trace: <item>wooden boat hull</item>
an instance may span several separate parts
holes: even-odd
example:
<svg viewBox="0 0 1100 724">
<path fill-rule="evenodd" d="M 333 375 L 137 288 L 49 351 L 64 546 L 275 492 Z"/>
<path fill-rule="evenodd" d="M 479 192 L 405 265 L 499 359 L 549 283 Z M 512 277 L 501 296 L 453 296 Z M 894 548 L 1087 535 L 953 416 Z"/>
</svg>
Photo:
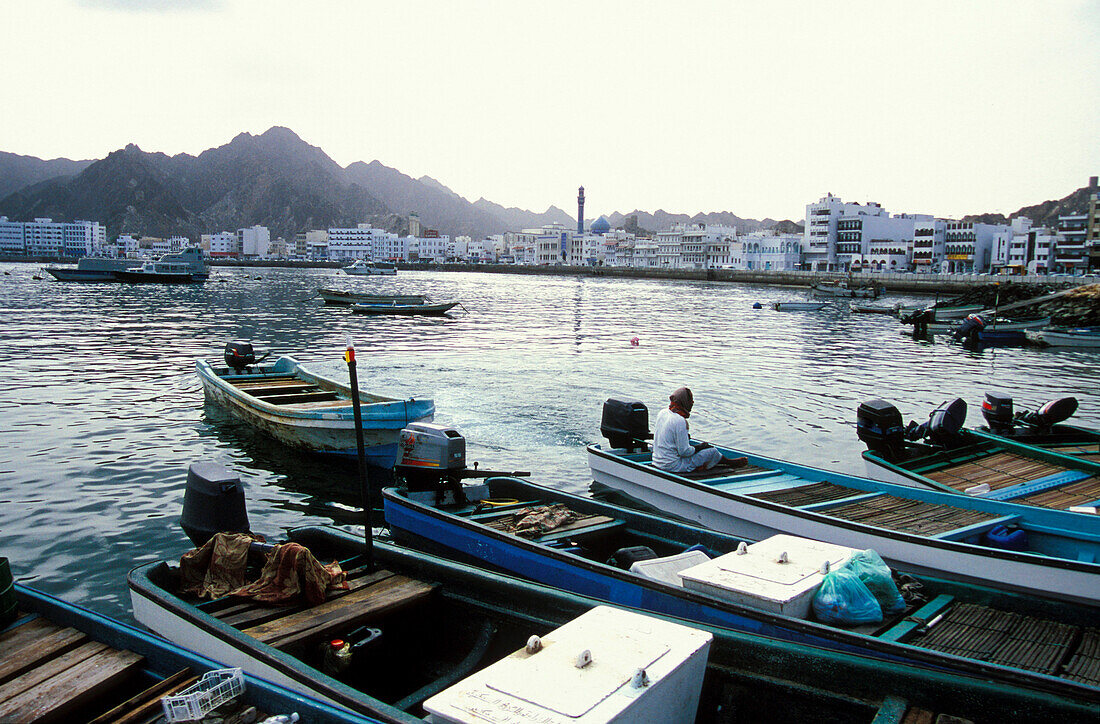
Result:
<svg viewBox="0 0 1100 724">
<path fill-rule="evenodd" d="M 995 323 L 991 322 L 987 322 L 987 327 L 982 332 L 1009 331 L 1018 331 L 1040 329 L 1050 325 L 1051 317 L 1041 318 L 1042 319 L 1023 321 L 1004 321 Z M 958 323 L 942 323 L 936 322 L 927 325 L 927 331 L 934 333 L 948 333 L 953 331 Z"/>
<path fill-rule="evenodd" d="M 418 315 L 429 316 L 441 316 L 445 314 L 451 309 L 459 304 L 459 302 L 447 302 L 435 304 L 365 304 L 357 303 L 352 305 L 352 311 L 357 314 L 376 315 L 391 315 L 414 316 Z"/>
<path fill-rule="evenodd" d="M 315 453 L 343 457 L 357 456 L 357 446 L 353 408 L 348 387 L 303 369 L 292 357 L 282 357 L 275 364 L 253 368 L 256 372 L 243 375 L 230 374 L 226 368 L 216 368 L 204 359 L 196 360 L 196 366 L 207 399 L 264 433 L 291 447 Z M 382 467 L 392 467 L 396 459 L 398 437 L 401 429 L 411 422 L 430 421 L 434 414 L 434 403 L 429 400 L 387 398 L 363 392 L 361 405 L 364 443 L 372 463 Z M 312 408 L 308 402 L 297 404 L 271 404 L 240 388 L 239 384 L 262 383 L 265 378 L 293 378 L 331 392 L 333 399 Z"/>
<path fill-rule="evenodd" d="M 868 288 L 857 288 L 822 286 L 813 286 L 811 288 L 814 295 L 822 297 L 853 298 L 858 298 L 877 299 L 879 295 L 874 289 Z"/>
<path fill-rule="evenodd" d="M 1088 691 L 1051 681 L 1047 690 L 1030 680 L 1011 683 L 898 664 L 887 666 L 866 657 L 813 648 L 692 623 L 713 635 L 708 673 L 709 692 L 705 683 L 698 722 L 723 721 L 715 693 L 737 682 L 751 691 L 777 693 L 773 711 L 787 712 L 787 698 L 778 696 L 777 682 L 794 698 L 812 695 L 805 703 L 825 714 L 841 699 L 868 708 L 863 716 L 830 714 L 835 720 L 872 719 L 892 701 L 895 721 L 906 710 L 906 700 L 963 716 L 994 715 L 1037 717 L 1036 721 L 1066 721 L 1069 715 L 1086 716 L 1097 708 Z M 246 634 L 173 594 L 172 571 L 163 563 L 152 563 L 131 571 L 128 580 L 136 617 L 144 624 L 171 637 L 184 636 L 199 651 L 214 650 L 249 671 L 264 671 L 266 676 L 382 722 L 422 723 L 417 701 L 445 685 L 432 682 L 397 702 L 383 701 L 319 671 L 302 660 Z M 375 562 L 386 569 L 434 583 L 432 615 L 421 619 L 420 628 L 443 633 L 435 645 L 448 646 L 448 630 L 462 626 L 463 620 L 438 620 L 449 611 L 471 621 L 492 610 L 501 620 L 497 630 L 523 636 L 508 650 L 509 638 L 498 635 L 494 657 L 520 649 L 531 632 L 542 635 L 602 602 L 448 561 L 414 551 L 374 542 Z M 342 558 L 362 552 L 362 541 L 346 531 L 312 528 L 291 531 L 291 539 L 311 547 L 324 543 L 323 555 Z M 480 661 L 467 653 L 461 665 L 442 668 L 444 679 L 456 668 L 484 666 L 493 656 Z M 387 622 L 393 626 L 401 611 L 392 609 Z M 421 616 L 421 609 L 410 609 L 409 618 Z M 422 660 L 432 652 L 417 650 Z"/>
<path fill-rule="evenodd" d="M 569 551 L 568 547 L 521 538 L 472 519 L 410 499 L 402 490 L 388 488 L 383 492 L 386 519 L 398 540 L 512 573 L 565 590 L 666 615 L 811 646 L 861 653 L 887 661 L 903 661 L 912 665 L 948 669 L 992 678 L 1005 677 L 1023 683 L 1032 677 L 1032 673 L 989 665 L 977 660 L 945 655 L 912 645 L 899 643 L 902 631 L 913 632 L 907 618 L 880 638 L 759 609 L 637 574 Z M 531 505 L 557 504 L 607 522 L 595 524 L 588 539 L 583 528 L 575 529 L 572 546 L 584 546 L 587 539 L 600 548 L 617 545 L 606 539 L 617 526 L 644 532 L 645 537 L 677 550 L 699 544 L 714 555 L 736 549 L 739 538 L 685 525 L 513 479 L 494 478 L 488 481 L 492 498 L 531 501 Z M 1007 594 L 981 589 L 958 587 L 974 601 L 992 605 L 1003 604 Z M 1092 620 L 1094 608 L 1068 605 L 1066 616 L 1079 624 Z M 1045 686 L 1052 677 L 1038 674 L 1028 685 Z M 932 593 L 939 602 L 953 586 L 939 581 L 941 594 Z M 1090 684 L 1088 696 L 1100 696 L 1100 689 Z M 1059 609 L 1065 605 L 1047 602 L 1048 608 Z M 1076 689 L 1077 685 L 1064 682 L 1057 685 Z"/>
<path fill-rule="evenodd" d="M 1051 346 L 1066 347 L 1088 349 L 1100 349 L 1100 333 L 1095 332 L 1083 333 L 1078 333 L 1049 330 L 1044 330 L 1035 334 L 1041 342 Z"/>
<path fill-rule="evenodd" d="M 131 626 L 108 618 L 27 587 L 16 584 L 15 591 L 23 617 L 8 629 L 0 629 L 0 662 L 5 663 L 5 654 L 23 657 L 22 666 L 27 667 L 37 656 L 45 662 L 49 656 L 63 657 L 62 649 L 50 653 L 50 643 L 42 632 L 42 647 L 31 655 L 26 652 L 27 642 L 22 631 L 30 627 L 48 624 L 79 632 L 92 641 L 141 657 L 136 676 L 150 692 L 142 701 L 147 701 L 152 716 L 160 712 L 159 696 L 172 691 L 170 679 L 182 682 L 187 678 L 176 674 L 187 669 L 195 675 L 222 668 L 222 664 Z M 14 716 L 19 720 L 45 715 L 69 721 L 86 721 L 96 713 L 79 699 L 83 689 L 103 707 L 126 701 L 126 711 L 137 712 L 138 701 L 127 699 L 136 693 L 131 685 L 116 697 L 111 697 L 109 685 L 92 683 L 103 676 L 103 669 L 88 672 L 67 684 L 63 684 L 64 672 L 56 672 L 51 679 L 43 679 L 40 685 L 49 688 L 49 693 L 70 698 L 58 702 L 59 708 L 45 711 L 52 698 L 47 696 L 36 701 L 36 714 L 27 709 Z M 271 714 L 298 712 L 302 720 L 322 724 L 349 724 L 370 722 L 363 717 L 323 703 L 303 692 L 293 692 L 246 673 L 244 698 L 246 703 Z M 0 683 L 0 706 L 15 705 L 15 698 L 2 693 L 6 687 L 35 686 L 30 680 L 37 672 L 24 673 L 19 679 L 11 679 L 20 669 L 4 665 Z M 25 688 L 21 698 L 27 699 L 36 689 Z M 81 666 L 73 661 L 74 672 Z M 102 687 L 97 691 L 90 690 L 92 686 Z M 150 683 L 159 688 L 154 692 Z"/>
<path fill-rule="evenodd" d="M 646 461 L 629 460 L 620 452 L 589 445 L 588 458 L 594 480 L 664 512 L 712 529 L 757 540 L 779 532 L 856 548 L 873 548 L 894 566 L 916 573 L 978 584 L 993 582 L 1006 589 L 1092 605 L 1100 601 L 1097 555 L 1100 550 L 1100 531 L 1085 525 L 1076 514 L 958 496 L 954 494 L 895 486 L 799 465 L 721 447 L 728 457 L 746 457 L 750 464 L 769 472 L 742 482 L 750 483 L 777 475 L 788 484 L 830 483 L 856 494 L 843 494 L 857 509 L 847 517 L 838 517 L 834 503 L 830 512 L 803 509 L 744 494 L 740 483 L 701 482 L 658 470 Z M 934 536 L 913 532 L 925 524 L 917 519 L 904 530 L 861 521 L 858 498 L 860 494 L 886 496 L 883 500 L 899 510 L 932 506 L 928 516 L 951 515 L 955 509 L 961 525 Z M 985 532 L 1002 523 L 1019 524 L 1025 518 L 1031 527 L 1032 548 L 1044 547 L 1048 555 L 991 548 L 977 544 Z M 907 516 L 885 511 L 873 521 Z"/>
</svg>

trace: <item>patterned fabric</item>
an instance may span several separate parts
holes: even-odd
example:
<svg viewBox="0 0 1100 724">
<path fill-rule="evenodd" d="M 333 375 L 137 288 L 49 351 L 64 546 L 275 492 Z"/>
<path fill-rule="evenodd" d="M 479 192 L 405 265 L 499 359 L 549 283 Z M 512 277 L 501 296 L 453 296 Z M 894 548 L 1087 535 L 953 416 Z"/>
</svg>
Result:
<svg viewBox="0 0 1100 724">
<path fill-rule="evenodd" d="M 295 543 L 279 545 L 267 553 L 264 566 L 257 580 L 250 583 L 247 579 L 249 545 L 255 541 L 263 541 L 262 537 L 253 534 L 231 533 L 218 533 L 200 548 L 184 554 L 180 562 L 181 592 L 194 594 L 200 597 L 216 598 L 227 595 L 239 596 L 270 604 L 289 604 L 298 602 L 303 598 L 312 606 L 324 601 L 328 587 L 347 589 L 346 575 L 337 561 L 323 566 L 305 547 Z"/>
</svg>

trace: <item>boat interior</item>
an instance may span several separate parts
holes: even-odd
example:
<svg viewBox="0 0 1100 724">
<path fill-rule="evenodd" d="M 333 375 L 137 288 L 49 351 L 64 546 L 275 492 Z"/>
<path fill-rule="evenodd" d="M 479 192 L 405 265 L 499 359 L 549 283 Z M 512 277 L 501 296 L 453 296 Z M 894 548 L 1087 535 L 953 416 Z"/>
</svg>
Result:
<svg viewBox="0 0 1100 724">
<path fill-rule="evenodd" d="M 351 406 L 350 394 L 343 388 L 308 374 L 304 374 L 295 365 L 283 364 L 283 359 L 272 364 L 252 366 L 248 371 L 239 373 L 227 367 L 211 367 L 214 374 L 232 386 L 259 400 L 275 405 L 301 411 Z M 394 401 L 390 398 L 361 391 L 362 404 Z"/>
<path fill-rule="evenodd" d="M 154 673 L 144 658 L 133 652 L 96 641 L 79 630 L 58 624 L 35 612 L 21 611 L 12 625 L 0 630 L 0 722 L 92 722 L 96 724 L 143 724 L 164 721 L 161 697 L 177 694 L 198 681 L 199 677 L 187 667 L 163 677 Z"/>
<path fill-rule="evenodd" d="M 921 579 L 895 574 L 900 590 L 907 595 L 907 609 L 879 624 L 847 629 L 858 633 L 987 662 L 1053 675 L 1093 686 L 1100 686 L 1100 629 L 1096 628 L 1093 608 L 1051 602 L 1048 607 L 1022 597 L 931 579 Z M 628 569 L 632 558 L 622 554 L 642 546 L 660 558 L 676 556 L 691 548 L 668 532 L 654 529 L 653 525 L 632 525 L 630 520 L 601 514 L 599 509 L 587 509 L 583 501 L 535 497 L 521 482 L 495 477 L 489 480 L 491 502 L 448 508 L 450 514 L 476 521 L 494 530 L 515 535 L 517 520 L 549 507 L 563 506 L 568 512 L 564 523 L 543 531 L 538 526 L 520 533 L 521 537 L 582 558 Z M 713 548 L 700 546 L 711 559 L 731 550 L 736 544 L 730 537 L 708 538 Z M 815 491 L 804 490 L 802 502 L 811 506 L 820 496 L 837 500 L 838 491 L 815 487 Z M 917 511 L 889 513 L 903 520 Z"/>
<path fill-rule="evenodd" d="M 989 492 L 982 494 L 982 498 L 1007 501 L 1061 510 L 1074 506 L 1095 505 L 1100 501 L 1100 474 L 1078 469 L 1028 456 L 990 441 L 945 451 L 929 452 L 928 448 L 913 447 L 913 454 L 901 467 L 961 492 L 965 492 L 979 486 L 989 486 Z M 1069 455 L 1100 463 L 1100 442 L 1094 440 L 1042 446 L 1048 450 Z"/>
<path fill-rule="evenodd" d="M 359 554 L 344 559 L 348 572 L 349 590 L 331 592 L 328 601 L 316 606 L 270 606 L 230 597 L 196 603 L 199 609 L 238 630 L 280 650 L 374 698 L 416 716 L 424 716 L 423 701 L 476 671 L 523 648 L 532 634 L 544 635 L 583 611 L 549 610 L 506 590 L 491 592 L 480 583 L 441 584 L 423 570 L 404 570 L 393 561 L 382 561 L 379 567 L 368 569 Z M 828 721 L 845 722 L 902 722 L 905 716 L 932 718 L 914 721 L 934 721 L 936 713 L 883 693 L 880 686 L 870 695 L 838 694 L 826 681 L 814 682 L 807 677 L 783 677 L 765 669 L 779 664 L 775 659 L 752 661 L 742 649 L 712 649 L 696 722 L 700 723 L 773 721 L 780 722 Z M 326 669 L 324 649 L 335 636 L 353 645 L 349 666 L 341 671 Z M 331 542 L 311 536 L 311 529 L 300 529 L 290 534 L 319 555 L 341 555 L 355 547 L 349 544 L 333 549 Z M 167 565 L 154 570 L 168 587 L 171 575 Z"/>
</svg>

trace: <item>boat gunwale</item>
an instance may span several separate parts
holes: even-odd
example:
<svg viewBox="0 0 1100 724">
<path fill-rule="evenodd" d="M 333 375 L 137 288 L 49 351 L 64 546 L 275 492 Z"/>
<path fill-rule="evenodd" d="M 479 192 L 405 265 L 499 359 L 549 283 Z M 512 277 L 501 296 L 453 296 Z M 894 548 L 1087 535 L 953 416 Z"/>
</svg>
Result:
<svg viewBox="0 0 1100 724">
<path fill-rule="evenodd" d="M 1020 552 L 974 545 L 963 542 L 923 536 L 833 517 L 814 511 L 804 510 L 699 483 L 652 467 L 647 468 L 636 462 L 608 452 L 595 443 L 586 447 L 590 454 L 618 464 L 625 464 L 634 469 L 698 491 L 704 492 L 742 504 L 805 519 L 820 524 L 843 528 L 858 532 L 863 531 L 879 537 L 890 537 L 912 544 L 919 544 L 979 557 L 993 558 L 1015 563 L 1040 563 L 1061 569 L 1084 573 L 1100 573 L 1100 563 L 1091 563 L 1035 553 Z M 1018 504 L 1006 501 L 983 501 L 977 498 L 959 496 L 963 501 L 1012 506 L 1023 520 L 1030 514 L 1054 513 L 1077 517 L 1077 514 Z M 903 496 L 919 499 L 922 494 L 943 495 L 959 495 L 894 485 Z M 751 464 L 776 463 L 797 470 L 804 466 L 759 456 L 747 454 Z M 1100 542 L 1100 534 L 1091 534 L 1085 531 L 1072 531 L 1076 534 L 1090 537 Z M 827 475 L 853 478 L 842 473 L 820 470 Z M 873 486 L 892 484 L 866 479 Z M 820 482 L 807 477 L 807 482 Z M 981 510 L 984 505 L 971 508 Z M 731 452 L 745 453 L 726 448 Z"/>
</svg>

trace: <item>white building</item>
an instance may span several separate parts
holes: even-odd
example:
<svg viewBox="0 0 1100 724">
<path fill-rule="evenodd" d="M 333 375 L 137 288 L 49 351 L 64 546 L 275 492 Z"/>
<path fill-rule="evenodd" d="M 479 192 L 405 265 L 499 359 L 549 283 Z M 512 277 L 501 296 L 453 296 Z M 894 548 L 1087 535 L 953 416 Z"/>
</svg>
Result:
<svg viewBox="0 0 1100 724">
<path fill-rule="evenodd" d="M 861 231 L 854 222 L 864 217 L 889 217 L 878 203 L 870 202 L 865 205 L 844 202 L 838 197 L 828 194 L 817 202 L 806 205 L 806 224 L 803 235 L 804 268 L 816 271 L 848 271 L 853 258 L 853 248 L 857 259 L 863 235 L 851 233 Z M 840 231 L 845 231 L 843 246 L 840 246 Z M 849 222 L 841 230 L 840 223 L 842 218 Z"/>
<path fill-rule="evenodd" d="M 240 256 L 239 237 L 237 233 L 225 231 L 215 234 L 205 234 L 201 236 L 200 243 L 201 248 L 212 258 L 235 258 Z"/>
<path fill-rule="evenodd" d="M 946 221 L 942 219 L 929 218 L 915 219 L 912 242 L 911 263 L 913 270 L 919 273 L 938 273 L 942 267 L 945 247 Z"/>
<path fill-rule="evenodd" d="M 707 269 L 731 265 L 730 250 L 730 243 L 737 238 L 736 228 L 722 225 L 692 223 L 673 225 L 669 230 L 658 232 L 657 236 L 658 252 L 658 266 L 664 268 Z"/>
<path fill-rule="evenodd" d="M 139 252 L 140 246 L 139 241 L 130 234 L 122 234 L 117 237 L 115 241 L 116 254 L 121 257 L 125 257 Z"/>
<path fill-rule="evenodd" d="M 328 236 L 327 249 L 329 258 L 339 260 L 353 260 L 358 259 L 375 260 L 374 253 L 375 247 L 386 248 L 386 242 L 395 241 L 398 237 L 394 234 L 372 227 L 368 224 L 360 224 L 355 228 L 330 228 L 326 231 Z"/>
<path fill-rule="evenodd" d="M 760 231 L 746 234 L 730 242 L 730 266 L 736 269 L 756 270 L 793 271 L 800 269 L 803 260 L 802 249 L 803 236 L 799 234 L 779 234 L 772 231 Z"/>
<path fill-rule="evenodd" d="M 632 258 L 632 264 L 633 268 L 657 268 L 659 265 L 659 243 L 653 239 L 643 238 L 641 239 L 636 239 L 634 243 Z"/>
<path fill-rule="evenodd" d="M 241 257 L 250 259 L 267 258 L 270 247 L 270 233 L 267 227 L 258 225 L 237 230 L 238 246 Z"/>
<path fill-rule="evenodd" d="M 312 259 L 322 259 L 328 257 L 328 242 L 329 238 L 327 230 L 312 230 L 306 232 L 304 238 L 305 246 L 304 255 Z"/>
<path fill-rule="evenodd" d="M 24 224 L 21 222 L 15 222 L 9 221 L 7 216 L 0 216 L 0 253 L 9 254 L 21 254 L 25 253 L 26 249 L 24 237 Z"/>
<path fill-rule="evenodd" d="M 106 229 L 97 222 L 78 220 L 71 222 L 55 222 L 49 218 L 37 218 L 31 222 L 14 222 L 0 216 L 0 251 L 38 256 L 59 256 L 76 257 L 103 254 L 106 246 Z"/>
<path fill-rule="evenodd" d="M 995 243 L 999 235 L 1010 228 L 1006 225 L 999 225 L 949 220 L 946 225 L 944 261 L 940 270 L 945 273 L 977 273 L 990 271 L 993 260 Z"/>
</svg>

